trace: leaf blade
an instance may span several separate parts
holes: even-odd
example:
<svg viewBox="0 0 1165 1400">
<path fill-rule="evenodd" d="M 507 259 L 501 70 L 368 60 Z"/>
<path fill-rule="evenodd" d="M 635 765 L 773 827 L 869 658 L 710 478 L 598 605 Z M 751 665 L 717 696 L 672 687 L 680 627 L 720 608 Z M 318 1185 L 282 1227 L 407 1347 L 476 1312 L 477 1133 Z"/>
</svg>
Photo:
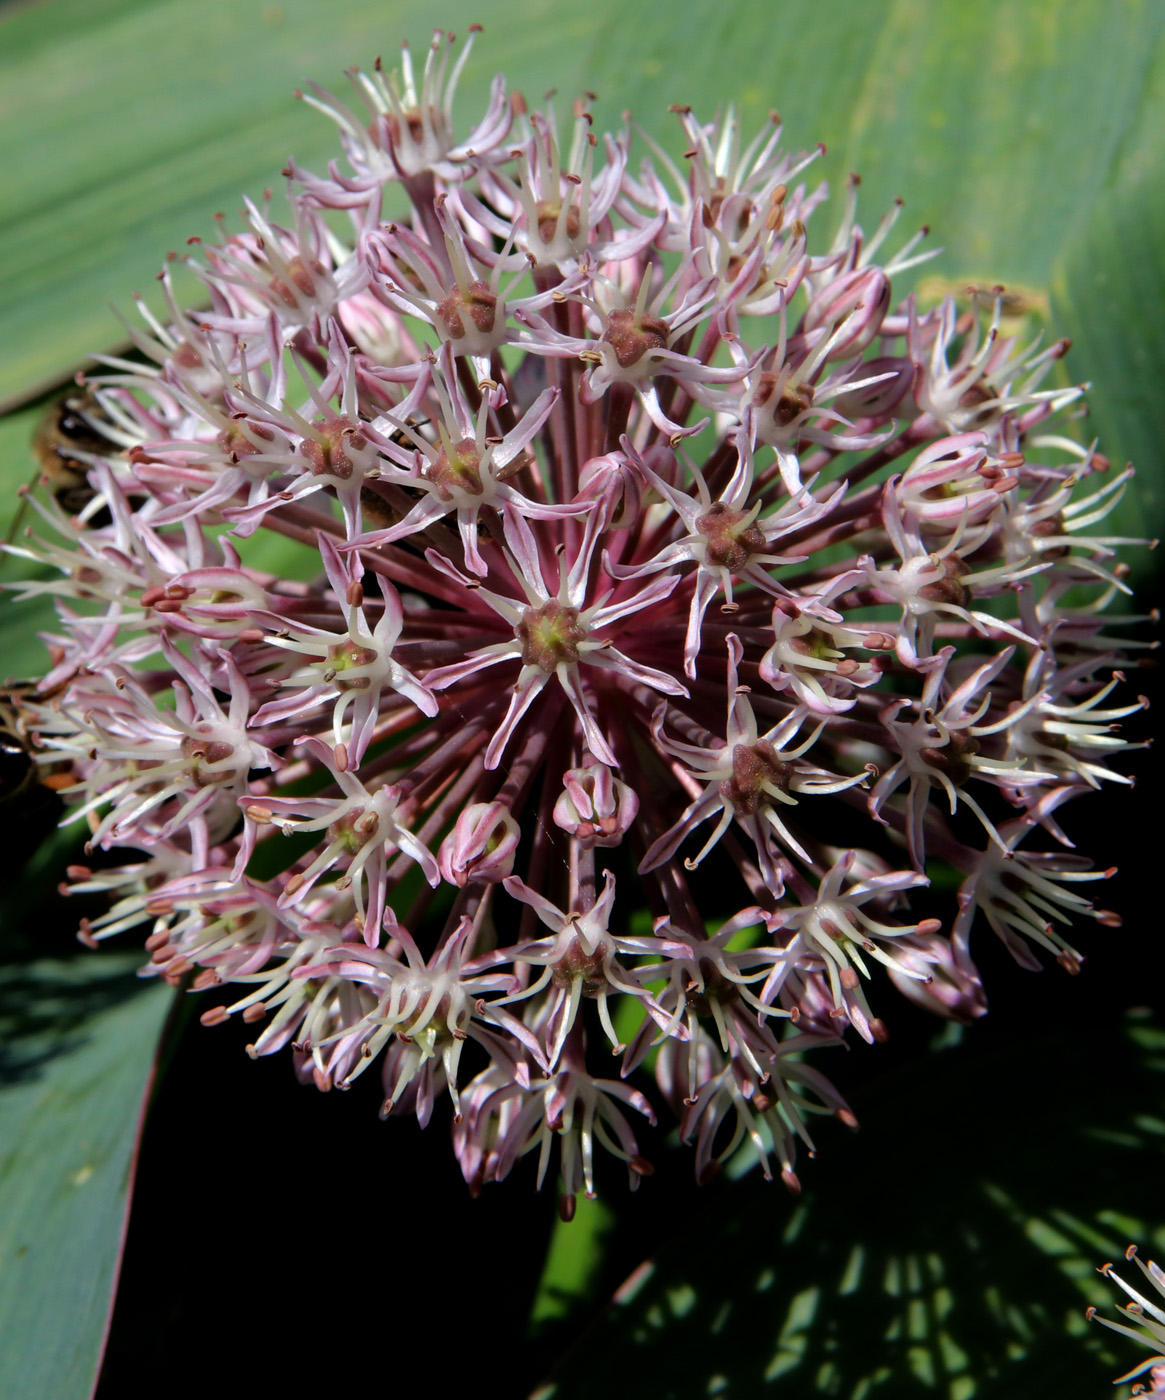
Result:
<svg viewBox="0 0 1165 1400">
<path fill-rule="evenodd" d="M 0 1310 L 7 1342 L 0 1350 L 0 1392 L 17 1400 L 85 1400 L 93 1388 L 107 1327 L 127 1215 L 135 1156 L 158 1037 L 170 1002 L 166 987 L 131 985 L 138 956 L 121 956 L 16 965 L 0 973 L 0 1005 L 11 1032 L 6 1038 L 0 1116 Z"/>
</svg>

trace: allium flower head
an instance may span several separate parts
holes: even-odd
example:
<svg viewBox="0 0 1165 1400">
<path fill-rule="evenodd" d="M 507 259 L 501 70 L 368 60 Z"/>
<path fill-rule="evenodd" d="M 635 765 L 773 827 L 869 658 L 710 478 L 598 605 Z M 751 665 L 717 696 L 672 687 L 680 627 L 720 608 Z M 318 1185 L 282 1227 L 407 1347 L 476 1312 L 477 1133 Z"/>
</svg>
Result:
<svg viewBox="0 0 1165 1400">
<path fill-rule="evenodd" d="M 935 1011 L 968 1020 L 984 1009 L 970 941 L 992 928 L 1025 965 L 1040 947 L 1079 967 L 1058 925 L 1079 914 L 1112 924 L 1075 886 L 1098 877 L 1062 816 L 1117 771 L 1139 701 L 1120 692 L 1125 643 L 1105 638 L 1102 612 L 1123 583 L 1110 536 L 1089 536 L 1124 489 L 1100 455 L 1045 425 L 1081 392 L 1050 382 L 1066 346 L 1020 348 L 949 301 L 930 309 L 902 292 L 899 275 L 925 256 L 890 215 L 866 236 L 852 183 L 830 228 L 825 186 L 807 183 L 815 154 L 787 154 L 776 122 L 749 142 L 732 108 L 719 122 L 677 111 L 682 162 L 622 131 L 600 138 L 581 103 L 566 124 L 494 83 L 486 114 L 466 133 L 454 123 L 454 89 L 470 49 L 438 33 L 421 62 L 352 74 L 352 104 L 314 87 L 305 99 L 337 124 L 342 154 L 323 174 L 288 167 L 289 220 L 248 204 L 243 230 L 189 254 L 208 305 L 185 312 L 163 277 L 167 311 L 133 332 L 136 354 L 88 377 L 110 440 L 88 469 L 94 500 L 74 519 L 50 499 L 15 554 L 56 572 L 20 595 L 51 594 L 60 612 L 44 680 L 23 717 L 87 827 L 92 864 L 71 867 L 72 888 L 109 893 L 112 909 L 83 928 L 87 942 L 142 926 L 154 974 L 194 991 L 229 988 L 202 1020 L 252 1023 L 254 1055 L 292 1046 L 300 1073 L 327 1090 L 382 1066 L 385 1115 L 428 1117 L 448 1099 L 456 1154 L 474 1191 L 536 1152 L 539 1182 L 557 1159 L 566 1211 L 601 1178 L 600 1150 L 622 1162 L 634 1187 L 651 1170 L 638 1139 L 668 1104 L 705 1177 L 746 1140 L 795 1188 L 794 1156 L 813 1112 L 853 1117 L 808 1055 L 848 1034 L 884 1039 L 886 979 Z M 262 572 L 250 560 L 261 531 L 303 552 L 307 584 Z M 936 859 L 964 876 L 957 903 L 920 906 Z"/>
</svg>

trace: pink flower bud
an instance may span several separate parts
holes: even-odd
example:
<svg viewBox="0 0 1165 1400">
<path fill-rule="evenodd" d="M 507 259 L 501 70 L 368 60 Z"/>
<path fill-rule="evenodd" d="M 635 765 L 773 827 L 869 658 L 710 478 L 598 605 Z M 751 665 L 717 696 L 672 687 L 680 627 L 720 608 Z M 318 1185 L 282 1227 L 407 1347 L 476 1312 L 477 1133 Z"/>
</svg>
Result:
<svg viewBox="0 0 1165 1400">
<path fill-rule="evenodd" d="M 625 529 L 635 525 L 641 510 L 644 484 L 637 470 L 622 453 L 616 452 L 589 459 L 581 470 L 579 488 L 575 497 L 576 502 L 593 501 L 597 510 L 601 513 L 603 529 Z"/>
<path fill-rule="evenodd" d="M 553 815 L 555 823 L 566 832 L 576 837 L 586 849 L 593 846 L 610 847 L 618 845 L 637 815 L 639 803 L 635 792 L 624 782 L 615 778 L 607 766 L 596 763 L 583 768 L 569 770 L 564 775 L 564 788 L 555 805 Z"/>
<path fill-rule="evenodd" d="M 922 931 L 899 940 L 894 951 L 901 955 L 904 967 L 890 965 L 889 976 L 898 990 L 916 1004 L 938 1016 L 966 1024 L 983 1016 L 987 1009 L 986 996 L 977 972 L 960 967 L 955 959 L 950 941 L 936 932 Z M 915 965 L 929 974 L 930 981 L 920 981 L 906 969 Z"/>
<path fill-rule="evenodd" d="M 826 361 L 851 358 L 861 353 L 877 336 L 890 305 L 891 285 L 881 268 L 870 266 L 855 269 L 834 279 L 812 297 L 803 325 L 805 333 L 820 330 L 836 338 L 825 356 Z"/>
<path fill-rule="evenodd" d="M 462 887 L 473 881 L 499 882 L 512 873 L 520 834 L 519 826 L 504 803 L 494 802 L 472 804 L 461 813 L 438 853 L 438 867 L 444 880 Z"/>
<path fill-rule="evenodd" d="M 839 394 L 834 401 L 835 410 L 847 419 L 879 418 L 895 412 L 900 416 L 911 416 L 913 409 L 911 404 L 899 407 L 914 385 L 915 365 L 906 357 L 879 357 L 864 361 L 859 367 L 857 381 L 861 386 Z"/>
</svg>

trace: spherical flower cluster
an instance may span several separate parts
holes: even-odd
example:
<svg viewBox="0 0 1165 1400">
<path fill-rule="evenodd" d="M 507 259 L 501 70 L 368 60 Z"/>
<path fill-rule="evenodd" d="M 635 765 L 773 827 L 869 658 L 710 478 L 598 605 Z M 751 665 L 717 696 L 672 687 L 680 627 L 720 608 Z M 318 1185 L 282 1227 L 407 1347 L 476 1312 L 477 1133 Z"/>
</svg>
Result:
<svg viewBox="0 0 1165 1400">
<path fill-rule="evenodd" d="M 918 234 L 892 252 L 897 209 L 868 237 L 856 221 L 856 180 L 831 237 L 810 239 L 826 190 L 804 182 L 814 157 L 784 153 L 777 120 L 745 146 L 733 113 L 710 125 L 681 108 L 682 165 L 657 148 L 633 159 L 631 127 L 598 139 L 581 104 L 565 130 L 495 82 L 485 117 L 460 140 L 451 123 L 453 39 L 437 35 L 418 74 L 353 73 L 356 109 L 318 88 L 305 98 L 338 124 L 344 159 L 320 174 L 289 167 L 290 220 L 248 204 L 244 230 L 189 254 L 205 305 L 182 310 L 161 274 L 168 313 L 131 332 L 138 353 L 88 378 L 91 425 L 109 449 L 86 457 L 91 498 L 74 518 L 50 497 L 18 554 L 60 575 L 22 588 L 58 601 L 50 668 L 24 715 L 98 853 L 128 848 L 126 863 L 73 867 L 72 888 L 110 894 L 110 911 L 82 928 L 87 941 L 142 927 L 154 971 L 177 986 L 233 988 L 202 1020 L 252 1022 L 254 1056 L 291 1046 L 303 1076 L 340 1089 L 379 1061 L 386 1114 L 428 1117 L 448 1097 L 456 1155 L 473 1190 L 536 1152 L 540 1182 L 556 1154 L 565 1212 L 594 1182 L 596 1145 L 645 1175 L 636 1126 L 669 1104 L 705 1178 L 744 1139 L 795 1188 L 794 1151 L 813 1113 L 853 1116 L 805 1054 L 855 1032 L 872 1043 L 887 1033 L 870 1003 L 876 963 L 917 1002 L 967 1020 L 985 1006 L 968 945 L 988 927 L 1028 966 L 1041 948 L 1076 970 L 1063 927 L 1074 916 L 1115 923 L 1076 890 L 1099 878 L 1059 823 L 1065 803 L 1125 777 L 1109 766 L 1141 701 L 1110 699 L 1130 644 L 1104 635 L 1103 610 L 1125 586 L 1113 539 L 1088 534 L 1120 496 L 1128 475 L 1048 425 L 1081 391 L 1045 385 L 1068 345 L 1021 348 L 1004 334 L 999 299 L 989 317 L 895 298 L 893 279 L 920 260 Z M 316 566 L 284 579 L 247 563 L 258 531 L 278 533 Z M 939 862 L 962 881 L 950 923 L 910 908 Z"/>
<path fill-rule="evenodd" d="M 1115 1385 L 1147 1374 L 1148 1387 L 1138 1381 L 1132 1388 L 1132 1394 L 1165 1395 L 1165 1354 L 1161 1354 L 1165 1349 L 1165 1271 L 1152 1261 L 1146 1263 L 1138 1257 L 1136 1245 L 1130 1245 L 1125 1254 L 1126 1260 L 1134 1262 L 1152 1287 L 1153 1294 L 1143 1293 L 1127 1283 L 1114 1271 L 1111 1263 L 1104 1264 L 1099 1271 L 1122 1289 L 1133 1301 L 1121 1306 L 1120 1312 L 1136 1326 L 1132 1327 L 1099 1316 L 1095 1308 L 1090 1307 L 1085 1315 L 1113 1331 L 1124 1335 L 1157 1353 L 1117 1379 Z"/>
</svg>

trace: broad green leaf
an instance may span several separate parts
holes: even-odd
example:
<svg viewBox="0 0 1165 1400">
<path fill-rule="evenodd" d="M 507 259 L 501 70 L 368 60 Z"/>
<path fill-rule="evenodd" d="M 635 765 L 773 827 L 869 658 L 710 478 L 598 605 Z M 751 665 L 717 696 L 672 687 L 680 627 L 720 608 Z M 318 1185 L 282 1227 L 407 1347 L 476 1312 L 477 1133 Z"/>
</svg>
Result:
<svg viewBox="0 0 1165 1400">
<path fill-rule="evenodd" d="M 36 467 L 30 444 L 33 431 L 42 409 L 35 407 L 0 417 L 0 538 L 11 538 L 19 517 L 19 530 L 35 525 L 36 517 L 29 507 L 22 508 L 18 488 L 31 484 Z M 47 652 L 36 634 L 44 630 L 55 630 L 58 619 L 50 598 L 44 597 L 13 605 L 10 593 L 0 593 L 0 606 L 4 607 L 4 625 L 0 640 L 0 682 L 29 679 L 43 673 L 46 668 Z M 30 579 L 48 580 L 50 572 L 20 559 L 0 556 L 0 586 Z"/>
<path fill-rule="evenodd" d="M 1134 1240 L 1148 1252 L 1165 1248 L 1159 1186 L 1165 1175 L 1165 1030 L 1132 1016 L 1126 1030 L 1092 1023 L 1088 1036 L 1043 1037 L 1002 1053 L 977 1050 L 975 1035 L 854 1098 L 863 1129 L 855 1138 L 820 1132 L 821 1157 L 803 1165 L 804 1194 L 798 1201 L 753 1174 L 686 1219 L 676 1239 L 627 1281 L 607 1314 L 539 1394 L 542 1400 L 570 1400 L 602 1393 L 617 1375 L 619 1392 L 675 1400 L 696 1396 L 824 1395 L 856 1400 L 1102 1394 L 1111 1377 L 1144 1357 L 1083 1319 L 1087 1303 L 1114 1317 L 1118 1294 L 1094 1272 Z"/>
<path fill-rule="evenodd" d="M 98 954 L 61 961 L 11 965 L 0 972 L 0 1334 L 0 1393 L 10 1400 L 86 1400 L 94 1384 L 112 1302 L 140 1129 L 158 1036 L 172 997 L 162 985 L 143 986 L 133 974 L 141 956 Z"/>
<path fill-rule="evenodd" d="M 1092 206 L 1089 217 L 1064 247 L 1053 270 L 1053 314 L 1057 325 L 1075 339 L 1076 370 L 1094 385 L 1087 431 L 1096 434 L 1116 471 L 1131 460 L 1138 468 L 1137 491 L 1110 517 L 1111 532 L 1139 537 L 1160 533 L 1165 513 L 1165 400 L 1160 385 L 1165 359 L 1165 328 L 1159 310 L 1165 302 L 1165 185 L 1159 167 L 1154 174 L 1122 187 Z M 1127 557 L 1135 569 L 1140 561 L 1130 553 Z"/>
<path fill-rule="evenodd" d="M 591 1199 L 584 1195 L 578 1198 L 574 1217 L 569 1221 L 557 1220 L 551 1236 L 546 1259 L 530 1316 L 531 1331 L 536 1335 L 549 1324 L 566 1317 L 590 1297 L 606 1238 L 615 1224 L 615 1215 L 599 1198 Z"/>
</svg>

